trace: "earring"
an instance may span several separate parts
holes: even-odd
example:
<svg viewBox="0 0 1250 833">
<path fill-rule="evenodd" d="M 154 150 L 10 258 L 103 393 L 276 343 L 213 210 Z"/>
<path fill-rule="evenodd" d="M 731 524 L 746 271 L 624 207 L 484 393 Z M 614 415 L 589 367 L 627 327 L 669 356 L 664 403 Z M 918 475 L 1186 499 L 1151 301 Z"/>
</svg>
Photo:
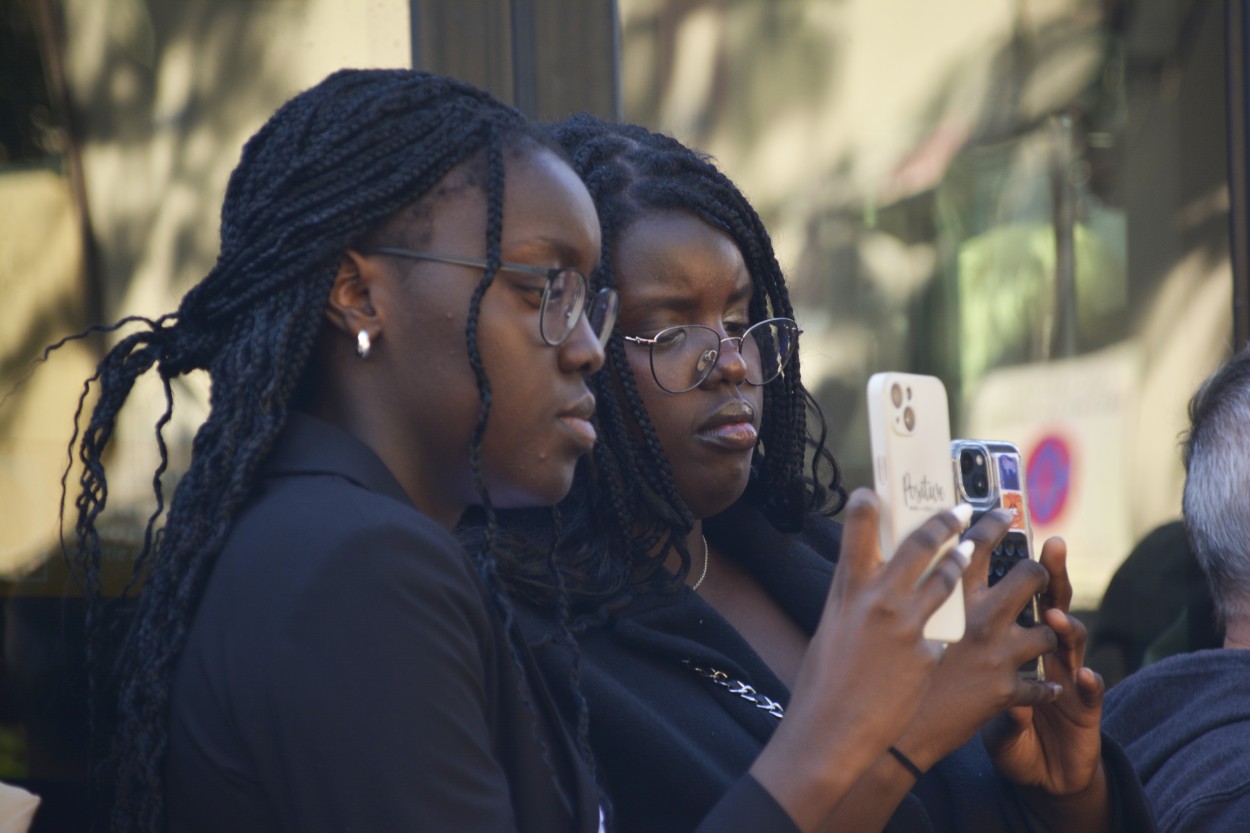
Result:
<svg viewBox="0 0 1250 833">
<path fill-rule="evenodd" d="M 367 331 L 362 329 L 358 331 L 356 342 L 356 351 L 359 357 L 363 359 L 367 359 L 372 347 L 371 339 Z"/>
</svg>

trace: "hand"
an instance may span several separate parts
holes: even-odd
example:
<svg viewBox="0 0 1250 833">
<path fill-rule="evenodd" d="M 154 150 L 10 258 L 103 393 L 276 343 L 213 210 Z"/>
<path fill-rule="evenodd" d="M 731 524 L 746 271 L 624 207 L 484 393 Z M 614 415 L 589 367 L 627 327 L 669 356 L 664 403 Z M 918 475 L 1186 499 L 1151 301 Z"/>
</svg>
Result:
<svg viewBox="0 0 1250 833">
<path fill-rule="evenodd" d="M 1027 789 L 1021 793 L 1042 818 L 1064 818 L 1060 826 L 1070 830 L 1083 824 L 1094 830 L 1106 820 L 1106 782 L 1101 763 L 1100 716 L 1105 689 L 1101 677 L 1083 665 L 1086 636 L 1085 626 L 1067 613 L 1073 592 L 1066 570 L 1066 546 L 1061 539 L 1052 538 L 1043 547 L 1040 562 L 1050 576 L 1050 585 L 1041 598 L 1042 619 L 1057 635 L 1059 649 L 1045 658 L 1046 679 L 1063 687 L 1058 697 L 1039 706 L 1013 708 L 987 726 L 982 737 L 996 768 L 1005 778 Z"/>
<path fill-rule="evenodd" d="M 982 726 L 1011 707 L 1033 706 L 1054 700 L 1059 694 L 1059 685 L 1022 678 L 1017 669 L 1026 662 L 1054 651 L 1058 644 L 1055 632 L 1045 625 L 1023 628 L 1016 623 L 1017 616 L 1034 595 L 1046 590 L 1050 577 L 1046 568 L 1031 560 L 1019 563 L 993 587 L 987 585 L 991 553 L 1008 530 L 1012 515 L 1001 510 L 985 514 L 965 537 L 976 543 L 971 562 L 963 577 L 966 625 L 963 640 L 949 646 L 917 713 L 896 745 L 923 769 L 927 769 L 971 739 Z"/>
<path fill-rule="evenodd" d="M 953 547 L 926 576 L 926 569 L 942 547 L 950 544 L 967 521 L 950 511 L 937 514 L 901 543 L 893 559 L 884 564 L 879 550 L 877 497 L 868 489 L 853 492 L 847 507 L 839 562 L 824 614 L 800 665 L 785 718 L 750 770 L 804 831 L 818 829 L 854 783 L 896 739 L 917 708 L 940 657 L 940 647 L 923 639 L 923 625 L 953 590 L 968 563 L 970 544 Z"/>
</svg>

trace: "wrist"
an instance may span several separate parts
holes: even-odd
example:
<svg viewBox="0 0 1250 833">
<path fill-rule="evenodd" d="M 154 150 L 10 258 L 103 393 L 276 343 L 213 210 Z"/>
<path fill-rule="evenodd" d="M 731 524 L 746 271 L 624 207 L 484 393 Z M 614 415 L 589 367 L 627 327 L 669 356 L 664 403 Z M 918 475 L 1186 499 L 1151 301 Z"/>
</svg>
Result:
<svg viewBox="0 0 1250 833">
<path fill-rule="evenodd" d="M 1107 830 L 1111 814 L 1107 776 L 1100 758 L 1089 782 L 1082 788 L 1069 792 L 1057 793 L 1038 786 L 1017 785 L 1016 789 L 1028 807 L 1046 826 L 1049 830 L 1081 833 Z"/>
<path fill-rule="evenodd" d="M 962 744 L 957 742 L 953 746 L 944 742 L 932 732 L 922 732 L 919 727 L 932 725 L 928 721 L 913 720 L 893 746 L 923 772 L 927 772 L 944 757 Z"/>
<path fill-rule="evenodd" d="M 842 799 L 873 764 L 873 760 L 859 753 L 860 749 L 871 748 L 866 744 L 847 742 L 831 742 L 828 748 L 847 750 L 849 754 L 832 756 L 820 753 L 822 745 L 797 735 L 793 739 L 784 731 L 785 721 L 763 749 L 749 770 L 752 776 L 786 812 L 799 830 L 805 833 L 822 830 Z"/>
</svg>

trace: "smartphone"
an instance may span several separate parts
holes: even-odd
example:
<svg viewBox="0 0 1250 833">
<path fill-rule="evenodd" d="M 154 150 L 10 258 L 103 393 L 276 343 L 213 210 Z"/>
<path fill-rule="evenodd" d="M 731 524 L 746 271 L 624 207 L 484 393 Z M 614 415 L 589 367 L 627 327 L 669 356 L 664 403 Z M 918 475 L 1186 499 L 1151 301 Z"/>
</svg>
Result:
<svg viewBox="0 0 1250 833">
<path fill-rule="evenodd" d="M 950 437 L 948 400 L 942 380 L 932 376 L 890 372 L 872 375 L 867 386 L 868 410 L 875 489 L 880 502 L 880 541 L 883 558 L 892 557 L 899 543 L 936 512 L 954 507 L 955 497 L 950 478 Z M 924 634 L 927 639 L 950 643 L 959 641 L 964 634 L 965 621 L 962 591 L 958 587 L 926 623 Z"/>
<path fill-rule="evenodd" d="M 1007 533 L 991 554 L 988 583 L 992 587 L 1020 561 L 1035 558 L 1025 479 L 1019 449 L 1010 442 L 967 439 L 956 439 L 951 444 L 951 455 L 957 499 L 971 504 L 974 508 L 973 523 L 987 512 L 1000 508 L 1008 509 L 1015 515 Z M 1040 621 L 1038 597 L 1034 596 L 1016 618 L 1021 627 L 1031 627 Z M 1044 679 L 1041 657 L 1021 667 L 1021 674 L 1034 679 Z"/>
</svg>

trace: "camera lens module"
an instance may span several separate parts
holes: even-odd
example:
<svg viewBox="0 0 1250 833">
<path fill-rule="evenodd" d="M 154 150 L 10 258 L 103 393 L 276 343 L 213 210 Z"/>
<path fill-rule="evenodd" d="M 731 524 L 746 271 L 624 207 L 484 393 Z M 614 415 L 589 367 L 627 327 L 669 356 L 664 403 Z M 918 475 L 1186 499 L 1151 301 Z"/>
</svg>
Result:
<svg viewBox="0 0 1250 833">
<path fill-rule="evenodd" d="M 963 491 L 967 497 L 974 500 L 989 497 L 989 477 L 986 455 L 976 447 L 961 449 L 959 453 L 959 474 Z"/>
<path fill-rule="evenodd" d="M 891 399 L 894 406 L 897 407 L 902 404 L 902 387 L 896 383 L 891 388 Z"/>
<path fill-rule="evenodd" d="M 903 416 L 904 425 L 907 430 L 910 431 L 914 430 L 915 424 L 915 415 L 913 409 L 909 406 L 904 409 Z"/>
</svg>

